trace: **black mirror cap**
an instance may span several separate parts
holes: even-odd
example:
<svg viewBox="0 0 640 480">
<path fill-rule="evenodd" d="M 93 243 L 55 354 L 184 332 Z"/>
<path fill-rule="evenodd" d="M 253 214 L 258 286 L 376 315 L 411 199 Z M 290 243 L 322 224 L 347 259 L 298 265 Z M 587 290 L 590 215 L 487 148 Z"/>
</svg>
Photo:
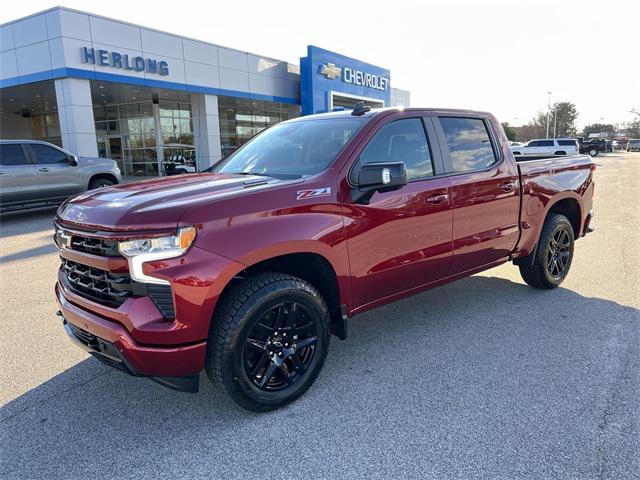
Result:
<svg viewBox="0 0 640 480">
<path fill-rule="evenodd" d="M 68 163 L 72 166 L 78 166 L 78 162 L 76 157 L 73 155 L 69 155 L 68 158 Z"/>
<path fill-rule="evenodd" d="M 396 190 L 402 187 L 408 183 L 408 179 L 406 169 L 404 162 L 382 162 L 378 163 L 370 163 L 362 165 L 358 177 L 358 186 L 352 189 L 352 200 L 356 203 L 367 205 L 375 192 L 386 192 Z"/>
</svg>

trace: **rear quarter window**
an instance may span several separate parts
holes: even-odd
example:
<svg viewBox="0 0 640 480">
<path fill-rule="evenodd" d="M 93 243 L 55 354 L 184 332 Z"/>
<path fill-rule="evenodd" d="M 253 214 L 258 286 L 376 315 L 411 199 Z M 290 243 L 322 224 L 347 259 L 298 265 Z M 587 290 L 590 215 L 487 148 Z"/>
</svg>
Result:
<svg viewBox="0 0 640 480">
<path fill-rule="evenodd" d="M 10 166 L 13 165 L 23 165 L 27 164 L 26 158 L 23 150 L 21 144 L 14 144 L 10 143 L 8 144 L 0 144 L 0 165 Z"/>
<path fill-rule="evenodd" d="M 451 172 L 460 173 L 486 169 L 497 162 L 497 160 L 487 128 L 484 120 L 477 118 L 449 117 L 439 117 L 439 121 L 443 131 L 451 162 Z"/>
<path fill-rule="evenodd" d="M 561 146 L 576 146 L 577 142 L 578 141 L 572 140 L 558 140 L 558 144 Z"/>
</svg>

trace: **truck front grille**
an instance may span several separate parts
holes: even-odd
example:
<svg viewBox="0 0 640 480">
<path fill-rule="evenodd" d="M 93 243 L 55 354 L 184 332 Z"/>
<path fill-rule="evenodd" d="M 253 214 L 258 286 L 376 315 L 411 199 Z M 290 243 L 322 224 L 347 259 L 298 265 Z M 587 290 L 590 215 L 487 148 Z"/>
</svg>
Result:
<svg viewBox="0 0 640 480">
<path fill-rule="evenodd" d="M 65 286 L 77 294 L 100 304 L 116 308 L 129 298 L 136 297 L 148 296 L 165 319 L 175 319 L 175 313 L 171 285 L 159 285 L 139 283 L 131 280 L 129 274 L 117 274 L 75 262 L 62 258 L 62 267 L 64 274 Z"/>
<path fill-rule="evenodd" d="M 119 306 L 128 298 L 133 296 L 132 283 L 129 274 L 116 274 L 62 258 L 62 266 L 67 282 L 67 286 L 77 293 L 99 303 L 111 306 Z"/>
<path fill-rule="evenodd" d="M 72 249 L 96 255 L 108 257 L 117 257 L 121 256 L 118 250 L 118 242 L 114 240 L 98 238 L 79 236 L 74 234 L 71 239 L 71 247 Z"/>
</svg>

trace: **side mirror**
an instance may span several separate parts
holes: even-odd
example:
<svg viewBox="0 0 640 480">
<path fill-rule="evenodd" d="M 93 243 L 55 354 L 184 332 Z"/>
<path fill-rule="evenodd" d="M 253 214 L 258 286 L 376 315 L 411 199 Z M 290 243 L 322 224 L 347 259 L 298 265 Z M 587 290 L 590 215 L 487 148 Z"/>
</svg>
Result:
<svg viewBox="0 0 640 480">
<path fill-rule="evenodd" d="M 375 192 L 386 192 L 396 190 L 407 184 L 408 180 L 404 162 L 388 162 L 386 163 L 369 163 L 362 165 L 358 177 L 358 185 L 351 190 L 352 199 L 355 203 L 367 205 Z"/>
<path fill-rule="evenodd" d="M 73 155 L 70 155 L 66 158 L 68 159 L 68 163 L 72 166 L 78 166 L 78 164 L 77 157 Z"/>
</svg>

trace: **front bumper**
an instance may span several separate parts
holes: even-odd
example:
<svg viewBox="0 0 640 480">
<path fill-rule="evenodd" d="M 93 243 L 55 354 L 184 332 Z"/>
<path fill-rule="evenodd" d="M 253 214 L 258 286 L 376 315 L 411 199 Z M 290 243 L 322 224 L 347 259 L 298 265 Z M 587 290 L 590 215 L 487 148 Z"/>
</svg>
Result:
<svg viewBox="0 0 640 480">
<path fill-rule="evenodd" d="M 193 377 L 203 369 L 206 355 L 206 341 L 182 346 L 170 347 L 161 347 L 141 345 L 136 343 L 124 327 L 117 323 L 105 319 L 73 304 L 65 297 L 59 284 L 55 287 L 57 304 L 67 331 L 74 342 L 105 363 L 137 376 L 155 377 L 160 383 L 167 384 L 166 377 Z"/>
</svg>

